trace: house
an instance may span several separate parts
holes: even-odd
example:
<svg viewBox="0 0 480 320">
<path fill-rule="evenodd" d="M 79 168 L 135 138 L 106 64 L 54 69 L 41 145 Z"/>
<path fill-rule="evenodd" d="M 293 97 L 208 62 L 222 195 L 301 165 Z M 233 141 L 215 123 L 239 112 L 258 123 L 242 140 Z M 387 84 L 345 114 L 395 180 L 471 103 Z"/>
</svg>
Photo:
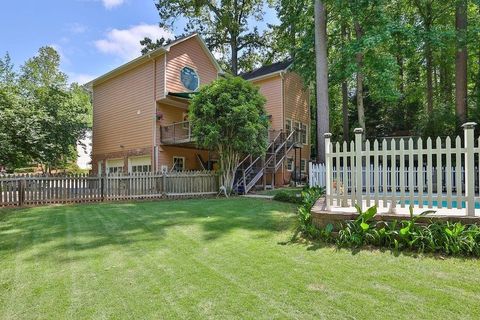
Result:
<svg viewBox="0 0 480 320">
<path fill-rule="evenodd" d="M 131 61 L 101 76 L 87 84 L 93 93 L 92 171 L 101 174 L 106 173 L 210 169 L 215 167 L 216 155 L 211 151 L 198 149 L 193 141 L 188 120 L 188 108 L 191 95 L 201 87 L 213 81 L 223 74 L 219 65 L 199 35 L 193 34 L 173 41 L 167 45 Z M 290 71 L 291 61 L 286 61 L 257 69 L 242 76 L 260 87 L 260 92 L 267 98 L 266 109 L 270 117 L 272 132 L 291 132 L 296 128 L 295 136 L 300 142 L 282 149 L 287 153 L 278 160 L 270 178 L 277 185 L 289 182 L 294 167 L 305 173 L 310 153 L 309 133 L 310 129 L 309 95 L 299 76 L 294 72 Z M 297 162 L 294 166 L 294 146 L 297 150 Z"/>
</svg>

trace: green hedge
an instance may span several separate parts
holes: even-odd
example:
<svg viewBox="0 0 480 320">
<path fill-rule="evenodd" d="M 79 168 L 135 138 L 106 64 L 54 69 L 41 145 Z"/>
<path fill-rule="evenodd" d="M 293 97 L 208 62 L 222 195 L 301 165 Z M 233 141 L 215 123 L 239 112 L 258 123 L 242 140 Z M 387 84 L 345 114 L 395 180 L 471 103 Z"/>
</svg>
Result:
<svg viewBox="0 0 480 320">
<path fill-rule="evenodd" d="M 332 224 L 320 229 L 313 227 L 303 234 L 310 237 L 319 238 L 342 247 L 358 248 L 364 246 L 373 246 L 390 249 L 394 251 L 408 250 L 423 253 L 436 253 L 448 255 L 456 255 L 480 257 L 480 225 L 465 225 L 459 222 L 454 223 L 446 221 L 430 221 L 430 223 L 417 223 L 418 218 L 434 211 L 427 211 L 415 216 L 413 214 L 413 209 L 410 205 L 410 218 L 391 222 L 375 221 L 374 217 L 378 213 L 375 206 L 363 212 L 357 207 L 359 215 L 356 220 L 344 222 L 338 233 L 334 233 Z M 310 227 L 313 222 L 309 221 Z"/>
</svg>

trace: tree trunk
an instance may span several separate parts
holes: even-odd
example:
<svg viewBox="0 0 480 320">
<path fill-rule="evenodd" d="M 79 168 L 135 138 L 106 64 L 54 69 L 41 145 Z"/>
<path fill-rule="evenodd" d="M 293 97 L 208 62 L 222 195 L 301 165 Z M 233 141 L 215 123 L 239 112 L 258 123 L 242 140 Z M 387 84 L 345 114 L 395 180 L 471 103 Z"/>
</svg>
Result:
<svg viewBox="0 0 480 320">
<path fill-rule="evenodd" d="M 456 6 L 456 39 L 457 37 L 456 46 L 455 69 L 455 99 L 457 122 L 461 125 L 467 121 L 467 59 L 468 61 L 466 36 L 467 24 L 467 0 L 458 0 Z"/>
<path fill-rule="evenodd" d="M 238 53 L 237 36 L 235 35 L 231 35 L 230 48 L 231 46 L 231 71 L 234 76 L 237 76 L 238 74 Z"/>
<path fill-rule="evenodd" d="M 315 0 L 315 47 L 316 69 L 316 91 L 317 113 L 317 161 L 320 163 L 325 163 L 325 145 L 324 134 L 329 131 L 329 110 L 328 87 L 328 70 L 327 51 L 326 12 L 324 4 L 322 0 Z"/>
<path fill-rule="evenodd" d="M 426 74 L 427 86 L 427 113 L 432 113 L 434 105 L 433 88 L 433 54 L 429 38 L 431 30 L 432 24 L 432 10 L 431 3 L 427 3 L 426 8 L 426 18 L 424 22 L 425 24 L 425 29 L 427 36 L 425 43 Z"/>
<path fill-rule="evenodd" d="M 357 108 L 359 125 L 363 129 L 364 133 L 366 132 L 365 118 L 363 85 L 364 79 L 363 70 L 363 60 L 364 56 L 362 51 L 356 53 L 357 73 L 356 79 L 357 85 L 357 98 L 356 96 L 357 104 Z M 357 41 L 360 42 L 363 36 L 363 30 L 359 22 L 357 20 L 355 23 L 355 30 Z M 365 134 L 363 135 L 365 138 Z"/>
<path fill-rule="evenodd" d="M 349 141 L 349 116 L 348 103 L 349 105 L 348 96 L 348 84 L 346 79 L 345 78 L 342 82 L 341 86 L 342 94 L 342 105 L 343 127 L 343 137 L 344 141 Z M 342 33 L 342 45 L 344 46 L 346 42 L 347 34 L 347 28 L 345 24 L 346 23 L 342 23 L 341 29 Z"/>
</svg>

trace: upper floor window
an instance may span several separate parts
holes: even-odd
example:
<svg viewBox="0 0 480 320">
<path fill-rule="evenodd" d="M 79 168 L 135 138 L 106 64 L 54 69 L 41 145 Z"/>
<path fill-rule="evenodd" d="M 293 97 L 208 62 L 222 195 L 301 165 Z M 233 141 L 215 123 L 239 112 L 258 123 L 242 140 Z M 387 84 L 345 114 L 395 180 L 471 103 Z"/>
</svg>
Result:
<svg viewBox="0 0 480 320">
<path fill-rule="evenodd" d="M 193 91 L 197 90 L 199 85 L 199 77 L 196 71 L 193 69 L 189 67 L 183 67 L 180 73 L 180 78 L 183 85 L 186 89 Z"/>
<path fill-rule="evenodd" d="M 292 131 L 292 120 L 288 119 L 286 119 L 285 128 L 286 132 L 289 133 Z"/>
<path fill-rule="evenodd" d="M 300 138 L 301 138 L 300 140 L 302 144 L 308 144 L 308 134 L 307 136 L 308 129 L 307 125 L 302 123 L 301 125 Z"/>
</svg>

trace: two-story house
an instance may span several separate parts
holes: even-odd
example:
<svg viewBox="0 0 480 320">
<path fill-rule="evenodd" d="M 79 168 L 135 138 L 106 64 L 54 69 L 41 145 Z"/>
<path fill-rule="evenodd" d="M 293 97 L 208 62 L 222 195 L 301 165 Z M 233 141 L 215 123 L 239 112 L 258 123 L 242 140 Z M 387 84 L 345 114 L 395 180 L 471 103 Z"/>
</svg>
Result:
<svg viewBox="0 0 480 320">
<path fill-rule="evenodd" d="M 169 44 L 129 62 L 99 77 L 87 84 L 93 92 L 93 120 L 92 169 L 94 173 L 138 172 L 168 170 L 199 170 L 214 167 L 216 155 L 210 151 L 197 148 L 191 136 L 190 125 L 188 121 L 188 109 L 190 98 L 200 87 L 213 81 L 223 74 L 219 65 L 199 35 L 193 34 L 174 41 Z M 271 130 L 287 132 L 298 129 L 296 136 L 301 143 L 294 146 L 301 149 L 294 164 L 294 148 L 286 150 L 288 154 L 280 159 L 274 169 L 274 185 L 281 185 L 290 181 L 291 173 L 295 170 L 306 173 L 307 161 L 310 156 L 310 127 L 309 94 L 300 77 L 289 69 L 291 60 L 260 68 L 242 76 L 260 87 L 260 91 L 266 98 L 266 110 L 271 118 Z"/>
</svg>

